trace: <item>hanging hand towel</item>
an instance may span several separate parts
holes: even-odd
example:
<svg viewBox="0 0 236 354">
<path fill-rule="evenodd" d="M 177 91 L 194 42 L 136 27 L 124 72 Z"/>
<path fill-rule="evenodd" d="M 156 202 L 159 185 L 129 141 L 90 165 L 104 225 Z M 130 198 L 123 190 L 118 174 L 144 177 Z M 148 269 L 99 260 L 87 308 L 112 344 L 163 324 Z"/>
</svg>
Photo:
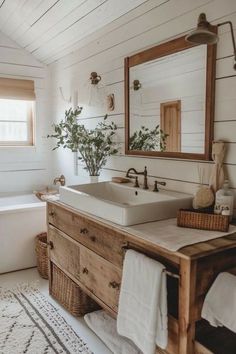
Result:
<svg viewBox="0 0 236 354">
<path fill-rule="evenodd" d="M 132 250 L 127 250 L 125 257 L 118 311 L 117 328 L 119 334 L 132 340 L 139 349 L 145 354 L 154 354 L 156 349 L 156 344 L 164 350 L 167 345 L 167 339 L 168 335 L 167 326 L 167 302 L 166 275 L 164 266 L 158 262 Z"/>
<path fill-rule="evenodd" d="M 224 326 L 236 333 L 236 276 L 229 273 L 224 272 L 219 274 L 206 296 L 203 306 L 202 311 L 202 318 L 208 320 L 211 325 L 216 327 L 219 326 Z"/>
</svg>

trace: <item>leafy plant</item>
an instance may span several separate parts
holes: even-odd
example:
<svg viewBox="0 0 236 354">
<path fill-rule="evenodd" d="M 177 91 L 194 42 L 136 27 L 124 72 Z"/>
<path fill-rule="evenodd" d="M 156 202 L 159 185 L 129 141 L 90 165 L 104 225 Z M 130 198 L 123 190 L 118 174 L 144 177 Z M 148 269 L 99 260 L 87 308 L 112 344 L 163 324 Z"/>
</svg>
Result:
<svg viewBox="0 0 236 354">
<path fill-rule="evenodd" d="M 134 132 L 134 134 L 130 137 L 129 142 L 129 148 L 132 150 L 153 151 L 165 151 L 166 149 L 166 139 L 168 136 L 163 130 L 159 129 L 159 125 L 158 125 L 152 130 L 144 126 L 143 127 L 142 125 L 140 130 Z"/>
<path fill-rule="evenodd" d="M 80 156 L 79 159 L 86 164 L 85 169 L 89 172 L 90 176 L 98 176 L 101 169 L 106 163 L 108 156 L 118 153 L 117 144 L 113 139 L 118 126 L 113 122 L 109 124 L 106 122 L 107 114 L 104 118 L 104 121 L 99 123 L 94 129 L 88 129 L 83 125 L 78 123 L 77 119 L 82 110 L 82 107 L 78 107 L 74 110 L 71 108 L 65 112 L 65 120 L 63 120 L 57 124 L 53 124 L 54 133 L 47 136 L 58 140 L 53 150 L 61 147 L 70 149 L 73 152 L 79 152 Z"/>
</svg>

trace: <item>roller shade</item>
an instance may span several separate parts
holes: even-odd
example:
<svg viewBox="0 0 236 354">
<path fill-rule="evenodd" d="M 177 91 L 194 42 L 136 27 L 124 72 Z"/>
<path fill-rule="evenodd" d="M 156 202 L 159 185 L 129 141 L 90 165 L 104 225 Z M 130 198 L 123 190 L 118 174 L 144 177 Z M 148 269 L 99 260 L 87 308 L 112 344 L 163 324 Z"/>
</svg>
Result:
<svg viewBox="0 0 236 354">
<path fill-rule="evenodd" d="M 8 99 L 25 100 L 29 100 L 31 101 L 35 100 L 34 81 L 32 80 L 8 79 L 10 78 L 0 78 L 0 100 L 1 98 Z"/>
</svg>

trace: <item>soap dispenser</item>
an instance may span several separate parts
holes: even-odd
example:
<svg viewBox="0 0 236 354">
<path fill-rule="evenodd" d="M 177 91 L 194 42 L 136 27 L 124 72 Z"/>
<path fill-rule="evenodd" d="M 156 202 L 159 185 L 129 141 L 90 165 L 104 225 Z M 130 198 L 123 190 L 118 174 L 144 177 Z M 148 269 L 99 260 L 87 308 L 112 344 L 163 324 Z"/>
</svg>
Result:
<svg viewBox="0 0 236 354">
<path fill-rule="evenodd" d="M 216 193 L 215 203 L 215 207 L 214 210 L 215 214 L 219 214 L 226 215 L 230 216 L 230 220 L 232 220 L 233 216 L 234 204 L 234 197 L 233 193 L 229 188 L 229 181 L 227 180 L 225 180 L 222 189 L 218 190 Z"/>
</svg>

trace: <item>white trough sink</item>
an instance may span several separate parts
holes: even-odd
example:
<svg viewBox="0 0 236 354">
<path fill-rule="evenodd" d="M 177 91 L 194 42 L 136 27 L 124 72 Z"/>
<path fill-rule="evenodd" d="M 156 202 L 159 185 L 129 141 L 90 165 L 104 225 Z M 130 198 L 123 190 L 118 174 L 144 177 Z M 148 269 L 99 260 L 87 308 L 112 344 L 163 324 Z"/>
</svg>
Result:
<svg viewBox="0 0 236 354">
<path fill-rule="evenodd" d="M 192 203 L 192 196 L 190 195 L 176 192 L 159 190 L 159 192 L 154 192 L 150 190 L 145 190 L 111 182 L 102 182 L 97 183 L 60 187 L 60 201 L 70 206 L 80 210 L 105 219 L 123 226 L 128 226 L 136 224 L 175 217 L 179 208 L 189 208 Z"/>
</svg>

